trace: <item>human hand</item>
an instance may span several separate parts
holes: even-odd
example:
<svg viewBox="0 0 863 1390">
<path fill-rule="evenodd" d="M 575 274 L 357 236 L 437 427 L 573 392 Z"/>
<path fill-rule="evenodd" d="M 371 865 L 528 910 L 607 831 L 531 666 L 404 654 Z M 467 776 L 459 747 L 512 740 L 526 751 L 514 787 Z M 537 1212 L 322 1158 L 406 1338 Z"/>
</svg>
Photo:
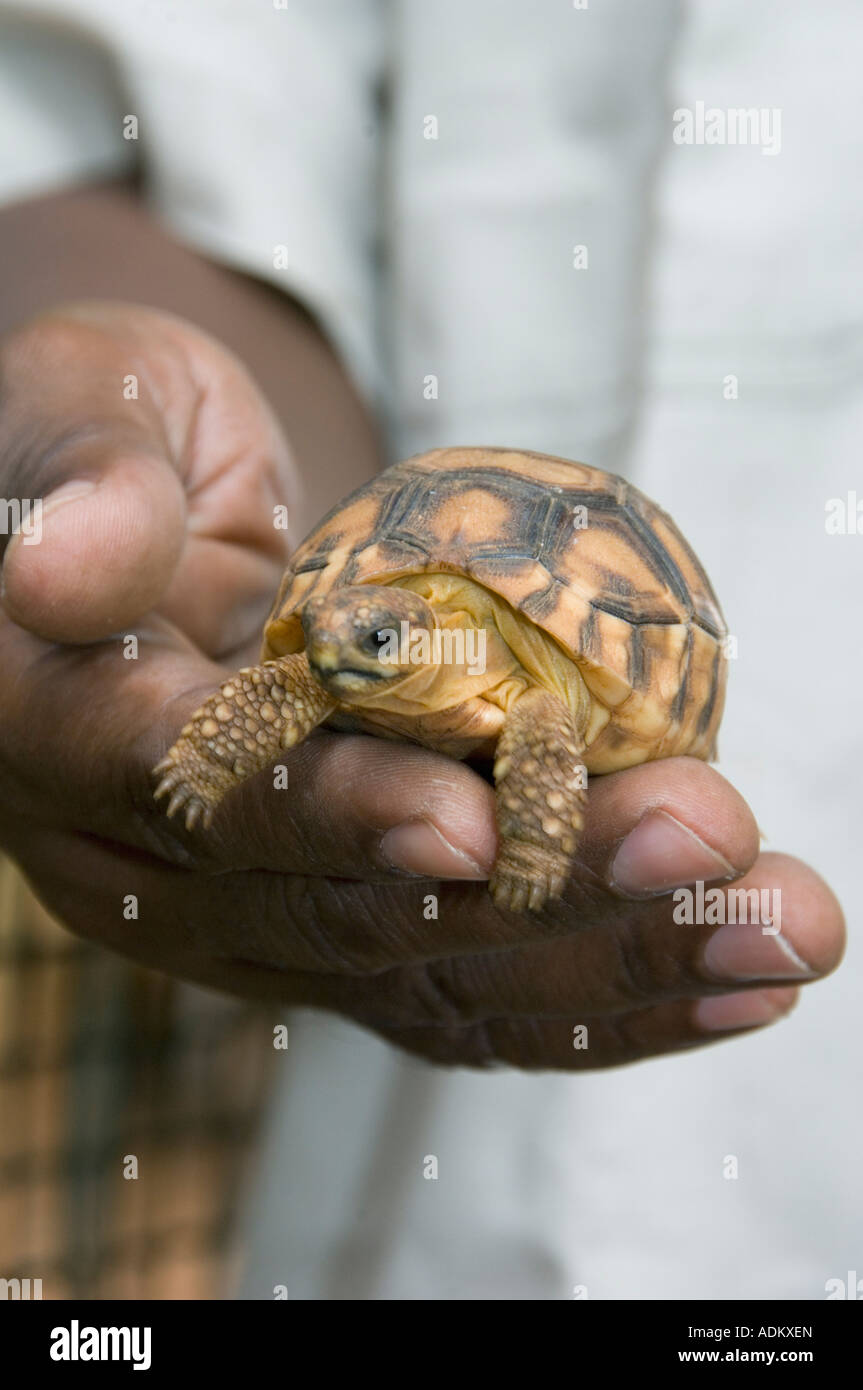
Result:
<svg viewBox="0 0 863 1390">
<path fill-rule="evenodd" d="M 285 791 L 265 772 L 225 801 L 208 836 L 189 835 L 154 806 L 149 771 L 206 693 L 254 652 L 284 561 L 284 533 L 272 528 L 272 506 L 292 502 L 298 486 L 288 448 L 241 365 L 188 324 L 130 306 L 80 305 L 45 316 L 4 340 L 0 358 L 5 404 L 0 434 L 4 497 L 45 497 L 42 543 L 10 542 L 3 570 L 5 617 L 0 625 L 1 835 L 51 909 L 75 931 L 144 964 L 236 994 L 332 1009 L 438 1061 L 574 1069 L 611 1065 L 696 1045 L 781 1016 L 797 996 L 794 983 L 831 970 L 841 954 L 842 914 L 825 884 L 795 859 L 758 854 L 758 830 L 744 801 L 712 768 L 676 758 L 594 780 L 578 869 L 562 901 L 537 916 L 498 912 L 481 885 L 455 881 L 487 877 L 496 849 L 492 790 L 473 770 L 418 748 L 322 732 L 282 759 L 289 772 Z M 781 889 L 782 936 L 751 927 L 683 927 L 673 922 L 670 886 L 744 875 L 742 886 Z M 132 372 L 139 380 L 139 400 L 125 401 L 121 383 Z M 60 500 L 59 489 L 82 481 L 95 485 Z M 138 638 L 137 659 L 124 659 L 124 637 Z M 587 1025 L 587 1047 L 572 1046 L 577 1025 Z M 137 918 L 123 915 L 131 894 L 137 901 Z"/>
</svg>

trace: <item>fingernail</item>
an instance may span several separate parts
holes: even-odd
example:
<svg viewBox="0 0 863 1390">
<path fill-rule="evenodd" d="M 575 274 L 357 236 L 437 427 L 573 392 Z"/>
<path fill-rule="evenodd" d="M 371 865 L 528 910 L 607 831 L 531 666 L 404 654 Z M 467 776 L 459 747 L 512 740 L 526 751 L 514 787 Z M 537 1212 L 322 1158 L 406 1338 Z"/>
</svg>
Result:
<svg viewBox="0 0 863 1390">
<path fill-rule="evenodd" d="M 17 555 L 22 546 L 37 543 L 41 538 L 41 528 L 46 516 L 68 503 L 79 499 L 92 492 L 96 486 L 95 482 L 82 479 L 69 481 L 51 493 L 44 499 L 36 499 L 38 506 L 32 513 L 31 527 L 39 529 L 32 529 L 26 536 L 22 530 L 12 535 L 6 548 L 0 570 L 0 600 L 5 600 L 7 576 L 12 559 Z"/>
<path fill-rule="evenodd" d="M 723 1031 L 762 1026 L 775 1021 L 789 1012 L 798 997 L 798 989 L 775 989 L 760 991 L 749 991 L 701 999 L 696 1007 L 694 1016 L 696 1024 L 705 1032 Z"/>
<path fill-rule="evenodd" d="M 664 811 L 652 811 L 647 813 L 623 841 L 616 854 L 610 872 L 611 885 L 629 896 L 648 896 L 661 894 L 696 882 L 735 878 L 740 875 L 729 862 L 691 830 Z"/>
<path fill-rule="evenodd" d="M 726 980 L 785 979 L 815 978 L 816 973 L 797 953 L 789 941 L 781 934 L 765 935 L 757 925 L 728 923 L 717 930 L 706 944 L 703 956 L 703 966 L 714 978 Z"/>
<path fill-rule="evenodd" d="M 92 480 L 79 479 L 69 481 L 48 495 L 44 500 L 42 506 L 42 519 L 68 503 L 76 501 L 93 492 L 98 484 Z"/>
<path fill-rule="evenodd" d="M 490 874 L 466 854 L 451 844 L 432 822 L 422 819 L 403 823 L 387 831 L 380 844 L 380 853 L 390 866 L 426 877 L 483 880 Z"/>
<path fill-rule="evenodd" d="M 14 532 L 5 551 L 3 567 L 4 573 L 9 559 L 18 549 L 20 545 L 32 544 L 41 539 L 41 528 L 45 518 L 68 503 L 82 498 L 93 491 L 96 486 L 96 482 L 85 480 L 72 480 L 51 493 L 44 499 L 35 499 L 35 505 L 31 510 L 30 530 L 26 536 L 23 531 Z"/>
</svg>

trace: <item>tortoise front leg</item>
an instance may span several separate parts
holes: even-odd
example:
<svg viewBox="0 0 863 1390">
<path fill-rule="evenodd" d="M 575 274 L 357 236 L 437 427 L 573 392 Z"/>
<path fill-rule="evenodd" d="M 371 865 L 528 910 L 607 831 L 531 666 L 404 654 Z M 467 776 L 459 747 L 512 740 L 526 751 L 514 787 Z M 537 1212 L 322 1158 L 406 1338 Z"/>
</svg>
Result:
<svg viewBox="0 0 863 1390">
<path fill-rule="evenodd" d="M 184 806 L 186 826 L 191 830 L 199 819 L 208 827 L 216 807 L 230 790 L 269 764 L 280 751 L 298 744 L 336 707 L 333 701 L 311 675 L 305 654 L 297 654 L 242 670 L 233 676 L 196 711 L 171 749 L 154 770 L 154 775 L 163 774 L 154 795 L 157 799 L 171 792 L 168 817 Z"/>
<path fill-rule="evenodd" d="M 559 897 L 568 879 L 584 814 L 586 796 L 581 755 L 584 747 L 571 713 L 559 696 L 535 686 L 522 693 L 508 711 L 498 742 L 495 757 L 496 809 L 500 845 L 489 886 L 496 905 L 518 911 L 542 908 L 548 898 Z"/>
</svg>

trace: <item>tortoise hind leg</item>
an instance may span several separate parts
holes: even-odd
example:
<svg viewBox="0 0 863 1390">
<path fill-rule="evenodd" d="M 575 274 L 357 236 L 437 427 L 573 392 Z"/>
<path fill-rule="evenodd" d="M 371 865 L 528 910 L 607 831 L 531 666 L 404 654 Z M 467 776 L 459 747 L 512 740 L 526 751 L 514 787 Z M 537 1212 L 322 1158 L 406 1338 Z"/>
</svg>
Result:
<svg viewBox="0 0 863 1390">
<path fill-rule="evenodd" d="M 166 811 L 169 816 L 184 807 L 186 827 L 191 830 L 199 819 L 208 827 L 216 807 L 228 792 L 265 766 L 282 750 L 300 742 L 334 709 L 334 702 L 312 677 L 305 654 L 296 654 L 241 671 L 229 679 L 196 711 L 169 752 L 153 771 L 162 776 L 154 796 L 172 795 Z"/>
<path fill-rule="evenodd" d="M 496 808 L 500 845 L 489 886 L 496 905 L 518 911 L 526 909 L 540 910 L 548 898 L 559 897 L 569 876 L 583 818 L 586 799 L 584 772 L 581 762 L 583 744 L 571 712 L 555 693 L 533 686 L 520 695 L 508 711 L 497 745 L 495 762 Z"/>
</svg>

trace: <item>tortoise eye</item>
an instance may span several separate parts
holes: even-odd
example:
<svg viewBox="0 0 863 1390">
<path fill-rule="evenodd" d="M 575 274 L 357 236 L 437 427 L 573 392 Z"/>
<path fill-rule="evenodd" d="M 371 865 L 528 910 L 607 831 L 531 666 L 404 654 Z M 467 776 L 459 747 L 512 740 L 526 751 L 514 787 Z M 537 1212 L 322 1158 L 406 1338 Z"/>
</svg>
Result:
<svg viewBox="0 0 863 1390">
<path fill-rule="evenodd" d="M 360 649 L 370 655 L 376 656 L 391 638 L 391 632 L 387 629 L 375 629 L 368 633 L 360 640 L 359 645 Z"/>
</svg>

